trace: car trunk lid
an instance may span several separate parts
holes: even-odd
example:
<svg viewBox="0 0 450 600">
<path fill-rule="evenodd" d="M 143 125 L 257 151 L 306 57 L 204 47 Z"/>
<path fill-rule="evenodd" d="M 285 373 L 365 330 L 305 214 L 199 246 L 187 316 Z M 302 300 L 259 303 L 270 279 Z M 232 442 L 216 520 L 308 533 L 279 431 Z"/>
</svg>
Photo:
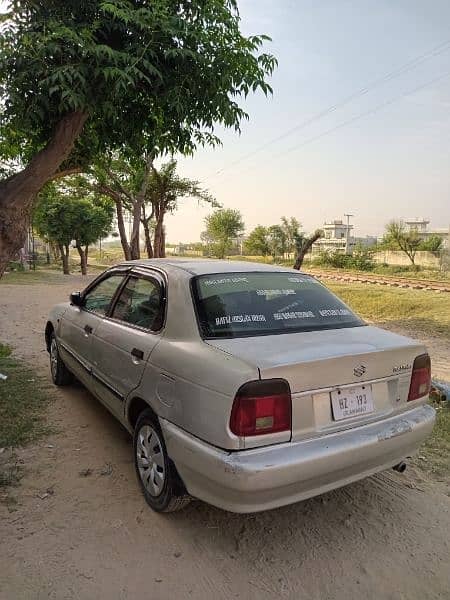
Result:
<svg viewBox="0 0 450 600">
<path fill-rule="evenodd" d="M 292 396 L 292 440 L 309 437 L 373 421 L 405 408 L 414 358 L 425 351 L 423 346 L 407 338 L 370 326 L 232 339 L 208 340 L 208 343 L 258 368 L 262 379 L 282 378 L 288 381 Z M 369 395 L 372 403 L 370 412 L 342 417 L 333 410 L 331 392 L 342 393 L 342 397 L 360 393 Z"/>
</svg>

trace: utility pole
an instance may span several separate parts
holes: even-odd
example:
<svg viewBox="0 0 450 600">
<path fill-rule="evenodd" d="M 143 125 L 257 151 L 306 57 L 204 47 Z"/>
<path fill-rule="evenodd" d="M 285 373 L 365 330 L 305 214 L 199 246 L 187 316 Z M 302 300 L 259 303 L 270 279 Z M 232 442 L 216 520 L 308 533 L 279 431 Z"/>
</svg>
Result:
<svg viewBox="0 0 450 600">
<path fill-rule="evenodd" d="M 349 253 L 349 239 L 350 227 L 349 220 L 351 219 L 349 218 L 355 216 L 352 214 L 344 214 L 345 217 L 347 217 L 347 224 L 346 235 L 345 254 L 348 255 Z"/>
</svg>

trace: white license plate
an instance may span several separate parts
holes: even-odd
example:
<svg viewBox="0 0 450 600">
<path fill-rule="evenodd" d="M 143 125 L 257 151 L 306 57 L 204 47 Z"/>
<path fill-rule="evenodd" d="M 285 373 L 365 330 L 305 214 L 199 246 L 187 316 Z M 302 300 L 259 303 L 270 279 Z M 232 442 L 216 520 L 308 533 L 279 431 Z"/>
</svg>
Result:
<svg viewBox="0 0 450 600">
<path fill-rule="evenodd" d="M 356 417 L 374 412 L 373 398 L 371 385 L 364 385 L 345 389 L 332 391 L 331 398 L 333 417 L 335 421 Z"/>
</svg>

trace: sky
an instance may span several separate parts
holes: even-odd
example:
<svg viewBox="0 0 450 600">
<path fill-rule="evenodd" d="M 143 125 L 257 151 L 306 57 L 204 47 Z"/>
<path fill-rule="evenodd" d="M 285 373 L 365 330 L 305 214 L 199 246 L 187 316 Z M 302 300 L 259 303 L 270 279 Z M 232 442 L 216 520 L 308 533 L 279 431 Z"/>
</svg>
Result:
<svg viewBox="0 0 450 600">
<path fill-rule="evenodd" d="M 200 180 L 224 206 L 238 209 L 242 212 L 248 231 L 258 224 L 268 225 L 277 222 L 282 215 L 298 217 L 307 232 L 325 222 L 351 212 L 357 235 L 379 235 L 391 218 L 426 217 L 434 227 L 446 228 L 450 222 L 450 5 L 448 0 L 280 0 L 239 0 L 243 31 L 248 34 L 265 33 L 273 38 L 267 49 L 277 57 L 279 65 L 271 81 L 274 96 L 266 100 L 263 94 L 256 94 L 244 104 L 251 120 L 243 124 L 241 136 L 229 131 L 222 134 L 223 148 L 199 150 L 193 159 L 180 159 L 180 170 L 183 175 Z M 197 240 L 204 227 L 203 219 L 210 209 L 184 200 L 176 214 L 167 219 L 168 240 L 175 242 Z M 276 142 L 271 141 L 366 87 L 369 91 Z M 397 76 L 371 87 L 374 82 L 419 58 L 423 58 Z M 327 134 L 326 132 L 354 118 L 353 122 Z M 378 109 L 364 117 L 356 118 L 373 110 Z"/>
<path fill-rule="evenodd" d="M 178 157 L 180 174 L 198 180 L 226 207 L 239 209 L 243 215 L 247 232 L 258 224 L 269 225 L 278 222 L 281 216 L 295 216 L 309 232 L 325 222 L 351 213 L 357 235 L 380 235 L 388 221 L 394 218 L 426 217 L 435 228 L 449 227 L 450 216 L 450 1 L 441 0 L 238 0 L 244 34 L 268 34 L 273 40 L 264 48 L 275 55 L 279 64 L 270 82 L 274 90 L 271 98 L 258 92 L 243 103 L 250 119 L 242 124 L 242 132 L 216 130 L 224 144 L 218 149 L 199 149 L 193 158 Z M 167 239 L 172 243 L 196 241 L 204 229 L 204 217 L 212 210 L 192 200 L 182 200 L 176 213 L 167 217 Z"/>
</svg>

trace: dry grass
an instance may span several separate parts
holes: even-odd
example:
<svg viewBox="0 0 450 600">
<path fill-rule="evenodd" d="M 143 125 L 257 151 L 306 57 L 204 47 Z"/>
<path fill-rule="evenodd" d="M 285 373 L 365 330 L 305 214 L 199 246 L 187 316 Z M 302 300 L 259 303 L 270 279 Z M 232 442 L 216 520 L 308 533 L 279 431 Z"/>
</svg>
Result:
<svg viewBox="0 0 450 600">
<path fill-rule="evenodd" d="M 326 286 L 346 302 L 358 314 L 366 320 L 380 324 L 395 324 L 409 330 L 413 329 L 428 335 L 437 335 L 450 339 L 450 294 L 421 290 L 376 287 L 368 284 L 333 282 L 326 281 Z"/>
</svg>

